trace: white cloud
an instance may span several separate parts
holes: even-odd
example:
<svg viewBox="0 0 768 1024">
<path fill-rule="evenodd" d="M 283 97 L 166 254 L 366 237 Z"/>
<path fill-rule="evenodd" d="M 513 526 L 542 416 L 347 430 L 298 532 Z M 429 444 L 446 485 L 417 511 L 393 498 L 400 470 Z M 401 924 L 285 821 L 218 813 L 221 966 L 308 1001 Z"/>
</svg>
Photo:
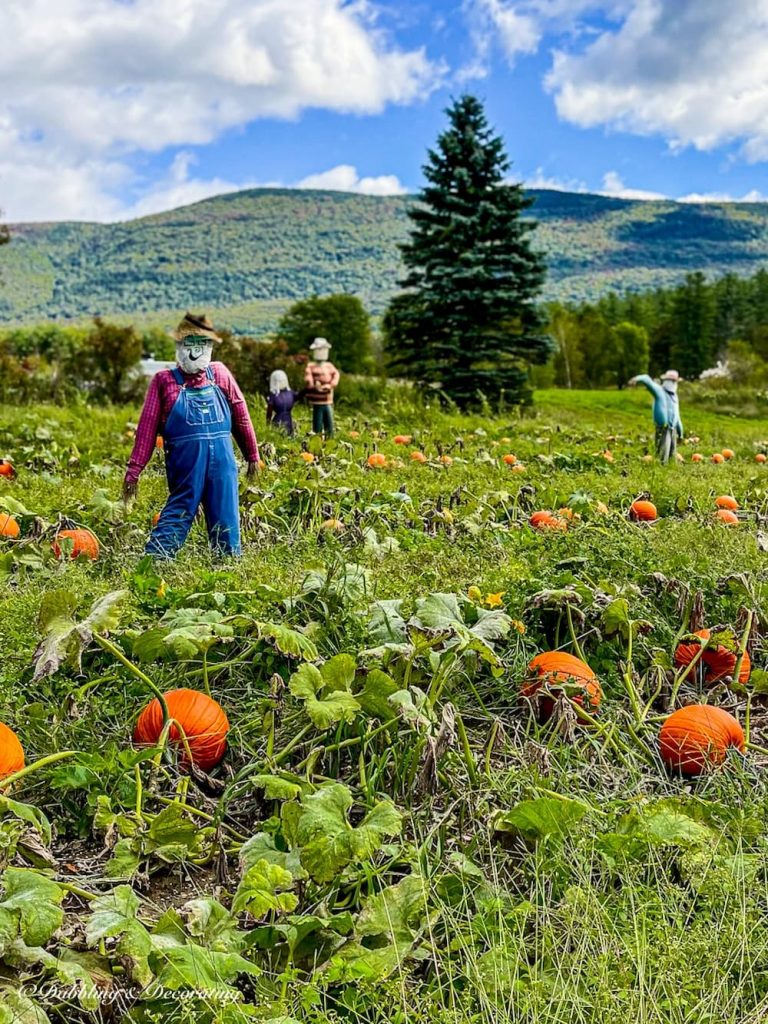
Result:
<svg viewBox="0 0 768 1024">
<path fill-rule="evenodd" d="M 620 176 L 616 171 L 609 171 L 604 174 L 602 182 L 602 189 L 596 193 L 607 197 L 638 200 L 663 200 L 669 198 L 663 194 L 653 191 L 627 187 Z"/>
<path fill-rule="evenodd" d="M 729 194 L 720 192 L 704 193 L 692 193 L 679 197 L 678 201 L 682 203 L 706 203 L 717 202 L 740 203 L 755 203 L 768 201 L 768 197 L 758 190 L 752 190 L 740 197 L 735 197 Z"/>
<path fill-rule="evenodd" d="M 507 60 L 512 63 L 519 54 L 528 54 L 536 52 L 541 38 L 541 27 L 535 11 L 522 11 L 522 5 L 508 0 L 464 0 L 463 9 L 468 19 L 474 52 L 471 61 L 457 73 L 460 81 L 485 77 L 494 47 L 498 41 Z"/>
<path fill-rule="evenodd" d="M 351 165 L 339 165 L 326 171 L 310 175 L 301 180 L 295 187 L 301 189 L 324 189 L 381 196 L 405 194 L 407 191 L 395 175 L 385 175 L 374 177 L 360 177 L 355 167 Z"/>
<path fill-rule="evenodd" d="M 751 160 L 768 159 L 768 80 L 766 76 L 766 53 L 768 49 L 768 0 L 738 0 L 737 4 L 718 0 L 633 0 L 619 28 L 601 32 L 580 51 L 557 51 L 546 83 L 554 93 L 557 110 L 564 119 L 583 127 L 604 125 L 639 134 L 664 136 L 674 149 L 689 146 L 706 151 L 727 143 L 740 142 L 744 156 Z"/>
<path fill-rule="evenodd" d="M 378 28 L 373 0 L 134 0 L 130 3 L 107 0 L 8 0 L 0 5 L 0 35 L 6 42 L 0 67 L 0 201 L 12 220 L 40 216 L 108 218 L 121 210 L 115 190 L 131 182 L 136 155 L 213 142 L 221 133 L 265 117 L 293 118 L 308 107 L 362 114 L 378 113 L 389 104 L 407 104 L 427 95 L 441 79 L 443 69 L 428 59 L 423 48 L 401 50 Z M 179 184 L 187 196 L 204 187 L 187 176 Z"/>
<path fill-rule="evenodd" d="M 532 176 L 524 181 L 525 188 L 584 193 L 589 190 L 585 182 L 577 179 L 563 179 L 552 176 L 546 173 L 542 167 L 538 167 Z"/>
</svg>

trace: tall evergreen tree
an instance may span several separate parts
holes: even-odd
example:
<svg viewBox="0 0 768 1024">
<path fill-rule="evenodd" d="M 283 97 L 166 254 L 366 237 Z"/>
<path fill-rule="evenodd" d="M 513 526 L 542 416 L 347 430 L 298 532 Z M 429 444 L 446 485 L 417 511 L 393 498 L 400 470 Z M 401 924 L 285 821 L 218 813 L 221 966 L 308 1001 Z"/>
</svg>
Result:
<svg viewBox="0 0 768 1024">
<path fill-rule="evenodd" d="M 8 227 L 0 222 L 0 245 L 10 242 L 10 231 Z M 2 210 L 0 210 L 0 217 L 2 217 Z"/>
<path fill-rule="evenodd" d="M 703 273 L 697 272 L 686 276 L 685 282 L 676 292 L 672 315 L 674 335 L 670 349 L 670 361 L 682 376 L 690 378 L 697 377 L 706 369 L 712 366 L 715 356 L 713 338 L 715 315 L 714 297 Z"/>
<path fill-rule="evenodd" d="M 449 126 L 440 136 L 423 169 L 427 184 L 419 196 L 420 204 L 408 213 L 412 222 L 411 239 L 401 249 L 408 274 L 401 283 L 407 290 L 390 302 L 383 324 L 391 366 L 412 378 L 439 383 L 445 393 L 463 407 L 481 399 L 523 401 L 529 396 L 526 365 L 546 361 L 552 346 L 542 329 L 542 318 L 536 302 L 546 274 L 545 258 L 532 249 L 529 237 L 536 223 L 522 216 L 532 203 L 520 185 L 505 182 L 509 166 L 502 139 L 492 132 L 479 99 L 464 95 L 447 110 Z"/>
</svg>

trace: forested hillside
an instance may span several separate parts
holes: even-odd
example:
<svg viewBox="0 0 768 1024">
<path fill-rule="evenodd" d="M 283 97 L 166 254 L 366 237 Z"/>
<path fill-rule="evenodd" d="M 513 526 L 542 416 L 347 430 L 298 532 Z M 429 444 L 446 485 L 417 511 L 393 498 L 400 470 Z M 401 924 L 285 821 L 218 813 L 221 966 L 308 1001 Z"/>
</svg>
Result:
<svg viewBox="0 0 768 1024">
<path fill-rule="evenodd" d="M 0 318 L 11 323 L 83 318 L 99 314 L 170 322 L 184 306 L 217 309 L 221 322 L 240 330 L 258 331 L 271 327 L 287 303 L 313 293 L 348 291 L 358 295 L 377 314 L 396 287 L 400 270 L 398 244 L 406 237 L 409 197 L 376 197 L 320 191 L 250 190 L 218 197 L 167 213 L 119 224 L 63 223 L 12 225 L 12 243 L 0 249 Z M 545 297 L 565 301 L 594 300 L 611 288 L 643 288 L 675 283 L 688 271 L 749 274 L 765 264 L 768 204 L 685 204 L 627 201 L 585 194 L 538 191 L 533 213 L 541 222 L 536 241 L 548 254 L 551 269 Z"/>
</svg>

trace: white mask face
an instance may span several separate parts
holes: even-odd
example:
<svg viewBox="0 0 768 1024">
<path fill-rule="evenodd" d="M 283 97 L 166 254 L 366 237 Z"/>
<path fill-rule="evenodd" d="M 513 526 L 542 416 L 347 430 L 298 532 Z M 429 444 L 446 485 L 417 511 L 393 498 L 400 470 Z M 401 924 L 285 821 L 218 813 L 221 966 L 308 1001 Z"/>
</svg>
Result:
<svg viewBox="0 0 768 1024">
<path fill-rule="evenodd" d="M 321 363 L 327 361 L 329 356 L 329 347 L 319 347 L 314 350 L 313 354 L 313 358 L 315 362 Z"/>
<path fill-rule="evenodd" d="M 667 380 L 662 382 L 662 388 L 670 394 L 675 395 L 677 392 L 678 387 L 678 383 L 674 381 Z"/>
<path fill-rule="evenodd" d="M 184 374 L 192 375 L 207 369 L 211 361 L 213 346 L 213 342 L 207 339 L 190 336 L 176 343 L 176 357 L 178 366 Z"/>
</svg>

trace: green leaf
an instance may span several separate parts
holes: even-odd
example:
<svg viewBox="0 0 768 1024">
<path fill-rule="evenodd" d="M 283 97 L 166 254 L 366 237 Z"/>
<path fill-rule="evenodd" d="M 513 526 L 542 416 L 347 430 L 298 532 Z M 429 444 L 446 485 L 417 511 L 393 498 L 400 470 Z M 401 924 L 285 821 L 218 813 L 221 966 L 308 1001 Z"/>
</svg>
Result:
<svg viewBox="0 0 768 1024">
<path fill-rule="evenodd" d="M 5 898 L 0 904 L 1 909 L 18 916 L 20 936 L 28 946 L 44 946 L 63 923 L 64 915 L 61 908 L 64 892 L 54 881 L 33 871 L 12 868 L 8 868 L 3 875 Z"/>
<path fill-rule="evenodd" d="M 294 880 L 290 872 L 278 865 L 262 859 L 251 866 L 242 879 L 234 896 L 232 907 L 234 913 L 246 911 L 257 920 L 270 912 L 289 912 L 295 909 L 298 899 L 296 895 L 285 891 L 291 888 Z"/>
<path fill-rule="evenodd" d="M 28 823 L 38 832 L 46 844 L 51 844 L 51 826 L 43 812 L 31 805 L 15 801 L 6 796 L 0 796 L 0 820 L 7 815 L 12 816 Z"/>
<path fill-rule="evenodd" d="M 500 609 L 494 609 L 490 610 L 478 609 L 477 613 L 478 617 L 476 623 L 469 629 L 472 634 L 484 641 L 492 641 L 504 639 L 509 633 L 512 621 L 511 617 L 505 612 Z"/>
<path fill-rule="evenodd" d="M 509 811 L 502 812 L 493 820 L 493 827 L 496 832 L 509 832 L 519 835 L 526 840 L 535 842 L 550 836 L 562 837 L 583 818 L 590 808 L 580 801 L 568 798 L 539 797 L 534 799 L 522 801 Z"/>
<path fill-rule="evenodd" d="M 355 678 L 356 660 L 349 654 L 342 653 L 336 655 L 320 666 L 320 671 L 324 684 L 325 691 L 329 693 L 350 690 Z"/>
<path fill-rule="evenodd" d="M 349 723 L 353 721 L 360 708 L 358 701 L 349 693 L 342 691 L 335 692 L 321 698 L 317 696 L 324 687 L 324 678 L 314 665 L 304 664 L 289 679 L 289 691 L 297 698 L 304 700 L 307 713 L 314 726 L 323 731 L 342 721 Z"/>
<path fill-rule="evenodd" d="M 236 917 L 214 898 L 205 897 L 188 901 L 183 907 L 187 930 L 190 936 L 196 940 L 198 944 L 213 950 L 223 952 L 241 952 L 247 937 L 239 928 Z"/>
<path fill-rule="evenodd" d="M 19 990 L 5 985 L 0 985 L 0 1024 L 51 1024 L 50 1019 L 41 1007 L 28 996 Z"/>
<path fill-rule="evenodd" d="M 283 654 L 289 657 L 301 659 L 312 662 L 317 660 L 319 656 L 317 648 L 313 641 L 301 632 L 283 625 L 266 622 L 257 622 L 256 626 L 261 637 L 270 641 Z"/>
<path fill-rule="evenodd" d="M 395 717 L 395 709 L 389 699 L 398 692 L 399 686 L 391 676 L 379 669 L 372 669 L 366 674 L 363 689 L 355 694 L 355 698 L 364 712 L 371 717 L 377 718 L 383 723 Z"/>
<path fill-rule="evenodd" d="M 603 612 L 602 619 L 606 635 L 620 634 L 625 641 L 629 639 L 631 627 L 628 601 L 624 598 L 617 598 L 608 605 Z"/>
<path fill-rule="evenodd" d="M 68 590 L 53 590 L 48 592 L 43 596 L 38 614 L 38 625 L 42 633 L 48 631 L 52 623 L 57 619 L 72 620 L 79 603 L 78 596 Z"/>
<path fill-rule="evenodd" d="M 202 828 L 191 821 L 185 814 L 181 804 L 176 802 L 167 806 L 154 818 L 147 831 L 145 843 L 147 851 L 168 862 L 175 862 L 183 860 L 201 851 L 212 832 L 211 828 Z"/>
<path fill-rule="evenodd" d="M 153 954 L 152 963 L 156 971 L 156 982 L 158 986 L 172 991 L 187 990 L 204 993 L 236 993 L 229 985 L 240 974 L 258 976 L 261 972 L 258 967 L 235 952 L 222 952 L 208 949 L 192 944 L 157 951 Z"/>
<path fill-rule="evenodd" d="M 265 800 L 294 800 L 301 795 L 302 787 L 298 784 L 274 775 L 263 774 L 253 777 L 252 782 L 255 787 L 264 790 Z"/>
<path fill-rule="evenodd" d="M 91 643 L 94 632 L 112 631 L 119 623 L 119 608 L 126 596 L 126 591 L 120 590 L 106 594 L 94 602 L 87 616 L 80 623 L 73 620 L 72 595 L 64 591 L 58 591 L 46 596 L 41 605 L 39 620 L 45 635 L 33 655 L 34 673 L 34 681 L 54 675 L 65 662 L 79 671 L 83 650 Z"/>
<path fill-rule="evenodd" d="M 153 947 L 150 933 L 136 917 L 141 903 L 129 885 L 122 885 L 90 903 L 91 915 L 86 924 L 86 942 L 90 948 L 107 938 L 119 938 L 115 949 L 130 970 L 130 976 L 140 984 L 146 985 L 153 979 L 148 960 Z"/>
<path fill-rule="evenodd" d="M 404 642 L 407 638 L 407 629 L 405 620 L 401 613 L 403 600 L 381 600 L 375 602 L 371 607 L 371 613 L 368 626 L 369 637 L 373 643 L 398 642 Z"/>
<path fill-rule="evenodd" d="M 242 875 L 246 874 L 249 869 L 260 860 L 265 860 L 269 863 L 278 865 L 291 874 L 295 880 L 308 878 L 306 871 L 302 868 L 298 850 L 287 851 L 277 850 L 273 837 L 265 832 L 260 832 L 249 838 L 241 848 L 239 858 L 239 868 Z M 283 812 L 290 806 L 301 813 L 297 805 L 288 804 L 283 806 Z"/>
<path fill-rule="evenodd" d="M 415 614 L 411 621 L 414 625 L 435 631 L 452 631 L 465 625 L 462 618 L 457 595 L 452 593 L 434 593 L 425 598 L 417 599 Z"/>
<path fill-rule="evenodd" d="M 356 829 L 351 826 L 347 816 L 353 802 L 350 790 L 342 784 L 330 783 L 303 799 L 302 806 L 303 810 L 297 824 L 297 843 L 301 849 L 301 862 L 316 882 L 330 882 L 348 864 L 369 859 L 381 846 L 385 836 L 398 835 L 402 827 L 402 816 L 393 803 L 387 800 L 378 802 Z"/>
</svg>

